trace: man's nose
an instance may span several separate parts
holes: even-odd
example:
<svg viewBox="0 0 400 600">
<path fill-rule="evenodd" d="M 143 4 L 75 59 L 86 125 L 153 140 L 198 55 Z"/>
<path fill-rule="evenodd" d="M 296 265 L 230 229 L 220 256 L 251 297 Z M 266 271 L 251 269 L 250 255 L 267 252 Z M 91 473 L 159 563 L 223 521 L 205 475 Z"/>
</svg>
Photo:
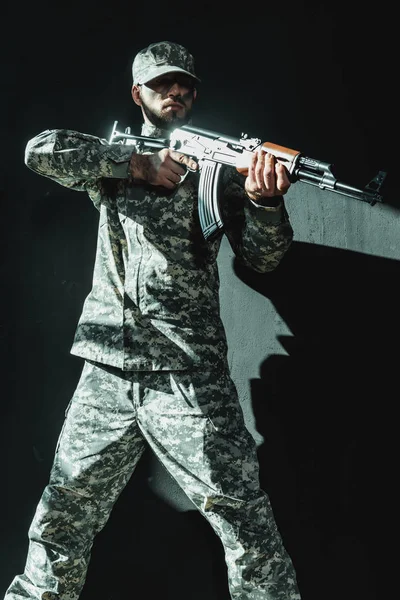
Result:
<svg viewBox="0 0 400 600">
<path fill-rule="evenodd" d="M 181 94 L 181 89 L 178 83 L 179 82 L 173 82 L 173 84 L 171 86 L 168 90 L 168 94 L 172 96 L 182 95 Z"/>
</svg>

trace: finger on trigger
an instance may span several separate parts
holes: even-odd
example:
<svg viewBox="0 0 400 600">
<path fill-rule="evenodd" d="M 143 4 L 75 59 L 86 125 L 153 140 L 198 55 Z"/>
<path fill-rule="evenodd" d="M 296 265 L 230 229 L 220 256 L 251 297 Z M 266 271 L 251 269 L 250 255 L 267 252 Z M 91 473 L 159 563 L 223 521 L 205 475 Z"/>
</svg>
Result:
<svg viewBox="0 0 400 600">
<path fill-rule="evenodd" d="M 192 169 L 195 169 L 197 165 L 197 163 L 189 156 L 182 154 L 180 154 L 178 159 L 178 162 Z"/>
<path fill-rule="evenodd" d="M 187 164 L 188 168 L 192 170 L 196 170 L 198 168 L 198 164 L 195 160 L 191 159 L 190 158 Z"/>
</svg>

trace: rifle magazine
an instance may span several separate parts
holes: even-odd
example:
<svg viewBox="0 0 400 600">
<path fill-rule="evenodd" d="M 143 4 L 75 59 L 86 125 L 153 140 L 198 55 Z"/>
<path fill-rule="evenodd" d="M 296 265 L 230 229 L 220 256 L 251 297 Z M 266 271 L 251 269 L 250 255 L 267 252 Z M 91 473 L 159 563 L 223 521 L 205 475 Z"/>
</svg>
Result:
<svg viewBox="0 0 400 600">
<path fill-rule="evenodd" d="M 220 231 L 224 228 L 219 208 L 219 177 L 222 164 L 205 158 L 201 163 L 200 168 L 200 178 L 198 192 L 198 209 L 200 224 L 204 238 L 208 241 Z"/>
</svg>

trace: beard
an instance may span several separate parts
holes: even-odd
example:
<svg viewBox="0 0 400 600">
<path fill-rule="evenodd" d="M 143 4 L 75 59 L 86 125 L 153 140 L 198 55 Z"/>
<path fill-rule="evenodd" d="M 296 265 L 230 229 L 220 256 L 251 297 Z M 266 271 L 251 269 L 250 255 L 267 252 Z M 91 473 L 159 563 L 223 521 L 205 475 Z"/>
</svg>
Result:
<svg viewBox="0 0 400 600">
<path fill-rule="evenodd" d="M 187 110 L 187 111 L 184 117 L 181 117 L 174 111 L 163 113 L 164 112 L 156 113 L 144 102 L 142 97 L 142 108 L 147 118 L 153 125 L 159 129 L 164 130 L 171 130 L 186 124 L 190 121 L 191 115 L 192 110 Z M 182 105 L 184 105 L 183 101 L 179 99 L 176 99 L 177 102 L 181 102 Z"/>
</svg>

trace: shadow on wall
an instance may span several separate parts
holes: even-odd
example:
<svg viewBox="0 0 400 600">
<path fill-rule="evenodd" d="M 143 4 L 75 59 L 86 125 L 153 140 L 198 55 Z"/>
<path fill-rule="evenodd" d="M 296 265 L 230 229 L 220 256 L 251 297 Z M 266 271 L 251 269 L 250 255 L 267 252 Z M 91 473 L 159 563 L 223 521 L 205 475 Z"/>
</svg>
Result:
<svg viewBox="0 0 400 600">
<path fill-rule="evenodd" d="M 330 598 L 375 600 L 393 595 L 389 577 L 382 583 L 385 558 L 377 549 L 386 547 L 396 512 L 391 504 L 394 493 L 391 483 L 395 471 L 396 408 L 398 395 L 400 324 L 400 262 L 304 243 L 294 243 L 279 269 L 265 276 L 247 270 L 234 263 L 235 274 L 249 286 L 269 299 L 293 335 L 281 337 L 282 354 L 269 356 L 260 366 L 260 378 L 251 380 L 252 400 L 257 429 L 265 439 L 259 450 L 262 487 L 268 492 L 281 530 L 295 562 L 304 599 Z M 382 592 L 385 585 L 389 586 L 387 596 Z"/>
</svg>

